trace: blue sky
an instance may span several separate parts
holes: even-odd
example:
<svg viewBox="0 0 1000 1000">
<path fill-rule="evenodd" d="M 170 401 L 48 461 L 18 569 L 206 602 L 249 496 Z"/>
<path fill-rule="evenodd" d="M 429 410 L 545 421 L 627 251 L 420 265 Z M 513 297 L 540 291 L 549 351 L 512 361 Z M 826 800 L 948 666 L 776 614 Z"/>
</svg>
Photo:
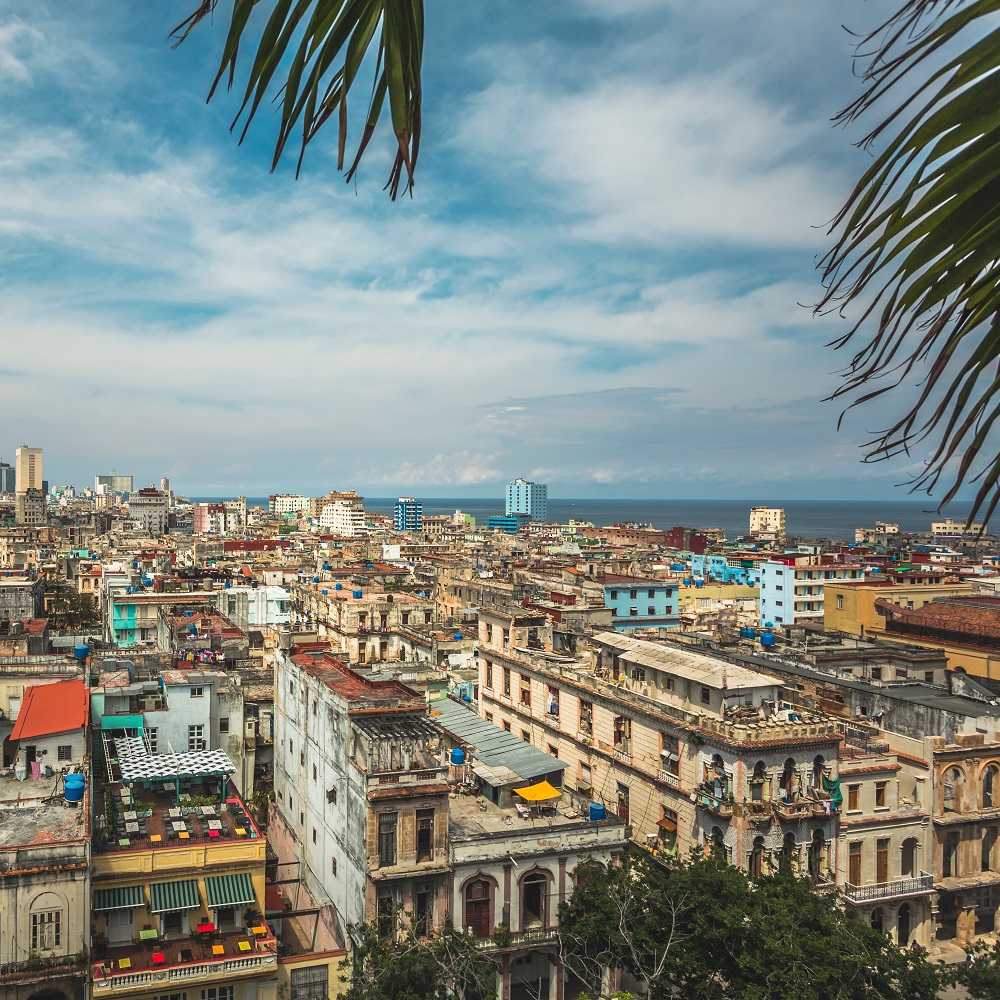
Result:
<svg viewBox="0 0 1000 1000">
<path fill-rule="evenodd" d="M 173 52 L 166 36 L 194 2 L 108 3 L 7 1 L 0 12 L 0 414 L 0 456 L 9 461 L 20 442 L 43 446 L 49 482 L 85 484 L 113 466 L 145 482 L 168 474 L 178 489 L 196 495 L 356 488 L 369 494 L 492 495 L 513 475 L 547 481 L 557 496 L 856 498 L 892 496 L 908 465 L 860 466 L 858 446 L 890 410 L 872 411 L 836 432 L 837 405 L 822 402 L 842 361 L 821 345 L 843 329 L 837 319 L 814 320 L 806 307 L 819 293 L 814 261 L 827 247 L 824 229 L 867 159 L 829 119 L 858 92 L 845 25 L 865 31 L 892 8 L 883 0 L 657 0 L 556 3 L 428 1 L 423 142 L 414 198 L 391 204 L 382 189 L 391 158 L 387 131 L 371 146 L 354 187 L 335 171 L 335 133 L 312 143 L 299 182 L 288 165 L 267 173 L 276 122 L 266 107 L 242 148 L 227 131 L 238 102 L 232 94 L 204 103 L 223 42 L 225 13 Z"/>
</svg>

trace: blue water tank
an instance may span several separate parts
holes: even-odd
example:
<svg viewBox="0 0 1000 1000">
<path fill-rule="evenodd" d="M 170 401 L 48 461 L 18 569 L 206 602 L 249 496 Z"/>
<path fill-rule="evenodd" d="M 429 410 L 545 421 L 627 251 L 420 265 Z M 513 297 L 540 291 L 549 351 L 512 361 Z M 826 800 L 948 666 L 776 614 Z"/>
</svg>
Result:
<svg viewBox="0 0 1000 1000">
<path fill-rule="evenodd" d="M 227 580 L 224 584 L 224 588 L 226 589 L 230 589 L 231 587 L 231 582 Z"/>
<path fill-rule="evenodd" d="M 322 567 L 324 571 L 329 571 L 331 568 L 330 564 L 324 562 L 323 567 Z"/>
<path fill-rule="evenodd" d="M 774 627 L 773 622 L 767 621 L 765 621 L 764 626 L 764 627 L 769 629 Z"/>
<path fill-rule="evenodd" d="M 318 576 L 314 576 L 312 581 L 314 584 L 318 584 L 320 582 L 320 578 Z"/>
<path fill-rule="evenodd" d="M 192 624 L 188 626 L 188 633 L 193 636 L 198 634 L 198 628 L 196 624 Z"/>
<path fill-rule="evenodd" d="M 761 645 L 766 648 L 773 647 L 776 642 L 776 638 L 773 633 L 763 633 L 760 638 Z"/>
<path fill-rule="evenodd" d="M 342 584 L 340 583 L 336 583 L 335 586 L 335 590 L 337 591 L 341 591 L 342 589 Z"/>
<path fill-rule="evenodd" d="M 602 821 L 606 819 L 606 809 L 603 803 L 595 803 L 591 802 L 589 806 L 589 816 L 591 821 Z"/>
<path fill-rule="evenodd" d="M 685 578 L 684 578 L 683 582 L 685 586 L 691 586 L 693 583 L 693 579 L 689 577 Z"/>
<path fill-rule="evenodd" d="M 89 654 L 89 646 L 84 644 L 74 646 L 74 657 L 79 660 L 85 660 Z"/>
<path fill-rule="evenodd" d="M 139 564 L 139 562 L 137 561 L 133 561 L 132 564 L 132 568 L 138 568 Z"/>
<path fill-rule="evenodd" d="M 324 589 L 321 591 L 322 595 L 328 595 L 329 591 L 326 589 Z"/>
<path fill-rule="evenodd" d="M 465 765 L 466 756 L 464 750 L 460 748 L 453 748 L 450 753 L 450 763 L 457 766 Z"/>
<path fill-rule="evenodd" d="M 456 641 L 460 640 L 464 637 L 463 636 L 461 632 L 456 632 L 453 637 Z"/>
<path fill-rule="evenodd" d="M 470 695 L 466 694 L 462 696 L 462 701 L 467 704 L 471 704 L 472 699 Z"/>
<path fill-rule="evenodd" d="M 700 579 L 695 582 L 695 584 L 696 588 L 700 588 L 704 586 L 704 581 Z"/>
<path fill-rule="evenodd" d="M 64 780 L 64 797 L 67 802 L 77 802 L 83 800 L 85 789 L 85 777 L 81 774 L 74 773 L 66 776 Z"/>
<path fill-rule="evenodd" d="M 189 618 L 194 616 L 195 612 L 191 610 L 187 610 L 184 612 L 184 616 Z"/>
<path fill-rule="evenodd" d="M 356 599 L 361 599 L 363 596 L 363 590 L 354 590 L 351 595 Z"/>
<path fill-rule="evenodd" d="M 747 639 L 756 639 L 756 631 L 752 628 L 747 628 Z"/>
</svg>

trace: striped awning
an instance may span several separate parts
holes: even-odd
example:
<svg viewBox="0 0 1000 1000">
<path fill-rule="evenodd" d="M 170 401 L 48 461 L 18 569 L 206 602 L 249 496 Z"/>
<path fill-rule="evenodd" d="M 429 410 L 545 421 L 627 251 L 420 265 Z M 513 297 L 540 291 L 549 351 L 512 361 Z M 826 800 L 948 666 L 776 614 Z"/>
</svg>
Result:
<svg viewBox="0 0 1000 1000">
<path fill-rule="evenodd" d="M 94 910 L 98 912 L 106 912 L 112 910 L 137 908 L 146 905 L 142 884 L 110 888 L 96 889 L 94 893 Z"/>
<path fill-rule="evenodd" d="M 192 909 L 200 907 L 201 903 L 196 880 L 182 880 L 170 882 L 156 883 L 150 885 L 151 912 L 155 914 Z"/>
<path fill-rule="evenodd" d="M 253 904 L 257 902 L 250 875 L 246 873 L 225 875 L 205 878 L 208 908 L 213 908 Z"/>
</svg>

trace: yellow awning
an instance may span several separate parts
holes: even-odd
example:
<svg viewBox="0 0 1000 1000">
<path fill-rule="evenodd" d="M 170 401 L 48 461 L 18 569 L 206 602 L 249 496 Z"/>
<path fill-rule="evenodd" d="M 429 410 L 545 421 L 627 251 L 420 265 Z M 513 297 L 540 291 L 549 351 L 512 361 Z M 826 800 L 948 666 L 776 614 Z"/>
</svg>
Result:
<svg viewBox="0 0 1000 1000">
<path fill-rule="evenodd" d="M 516 794 L 529 801 L 542 801 L 560 798 L 562 793 L 545 780 L 541 782 L 521 789 L 515 789 Z"/>
</svg>

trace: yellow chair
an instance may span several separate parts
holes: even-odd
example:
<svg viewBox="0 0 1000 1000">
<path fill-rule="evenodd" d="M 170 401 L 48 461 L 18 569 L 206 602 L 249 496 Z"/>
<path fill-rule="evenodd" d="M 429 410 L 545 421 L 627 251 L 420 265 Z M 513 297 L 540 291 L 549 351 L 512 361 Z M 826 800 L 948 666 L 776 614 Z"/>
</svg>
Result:
<svg viewBox="0 0 1000 1000">
<path fill-rule="evenodd" d="M 222 956 L 224 953 L 224 946 L 221 944 L 216 944 L 212 945 L 212 955 L 218 956 Z"/>
<path fill-rule="evenodd" d="M 130 958 L 125 957 L 118 960 L 118 965 L 120 970 L 127 970 L 131 968 L 131 962 Z"/>
<path fill-rule="evenodd" d="M 242 952 L 251 952 L 251 946 L 249 942 L 241 939 L 238 943 L 239 950 Z"/>
</svg>

